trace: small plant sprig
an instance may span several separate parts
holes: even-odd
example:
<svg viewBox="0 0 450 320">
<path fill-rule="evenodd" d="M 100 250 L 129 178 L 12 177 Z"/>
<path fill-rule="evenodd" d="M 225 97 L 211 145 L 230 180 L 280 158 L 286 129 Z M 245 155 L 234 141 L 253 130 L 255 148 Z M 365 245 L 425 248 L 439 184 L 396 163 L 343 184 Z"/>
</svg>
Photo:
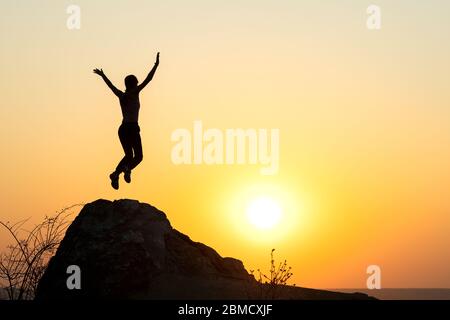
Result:
<svg viewBox="0 0 450 320">
<path fill-rule="evenodd" d="M 292 269 L 287 263 L 287 259 L 277 265 L 274 258 L 274 253 L 275 249 L 271 249 L 271 253 L 270 272 L 268 276 L 259 269 L 257 269 L 257 278 L 255 277 L 258 283 L 260 288 L 260 298 L 265 298 L 276 299 L 279 287 L 282 286 L 287 285 L 288 280 L 293 276 Z M 269 287 L 265 295 L 264 293 L 264 287 Z M 255 276 L 254 270 L 250 270 L 250 273 Z"/>
</svg>

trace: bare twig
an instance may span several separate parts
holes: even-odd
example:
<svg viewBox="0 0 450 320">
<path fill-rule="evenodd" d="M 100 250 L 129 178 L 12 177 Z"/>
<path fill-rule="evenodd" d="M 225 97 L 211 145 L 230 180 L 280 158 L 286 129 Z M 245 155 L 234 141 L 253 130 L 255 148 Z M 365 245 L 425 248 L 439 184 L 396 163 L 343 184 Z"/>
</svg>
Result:
<svg viewBox="0 0 450 320">
<path fill-rule="evenodd" d="M 0 226 L 2 226 L 13 239 L 13 244 L 7 246 L 7 250 L 3 253 L 0 253 L 0 280 L 6 283 L 5 289 L 10 300 L 21 300 L 33 298 L 39 281 L 46 269 L 49 259 L 56 251 L 73 214 L 71 210 L 84 204 L 77 204 L 65 208 L 58 212 L 53 216 L 45 216 L 44 221 L 35 226 L 30 230 L 26 230 L 22 227 L 29 219 L 20 221 L 14 224 L 0 221 Z"/>
</svg>

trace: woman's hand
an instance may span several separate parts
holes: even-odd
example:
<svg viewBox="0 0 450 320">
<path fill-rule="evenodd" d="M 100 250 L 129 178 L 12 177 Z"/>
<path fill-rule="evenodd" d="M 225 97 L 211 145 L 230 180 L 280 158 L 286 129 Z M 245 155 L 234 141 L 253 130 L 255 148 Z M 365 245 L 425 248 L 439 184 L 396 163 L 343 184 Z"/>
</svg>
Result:
<svg viewBox="0 0 450 320">
<path fill-rule="evenodd" d="M 104 77 L 104 73 L 102 69 L 99 69 L 97 68 L 93 70 L 94 73 L 99 75 L 103 77 Z"/>
</svg>

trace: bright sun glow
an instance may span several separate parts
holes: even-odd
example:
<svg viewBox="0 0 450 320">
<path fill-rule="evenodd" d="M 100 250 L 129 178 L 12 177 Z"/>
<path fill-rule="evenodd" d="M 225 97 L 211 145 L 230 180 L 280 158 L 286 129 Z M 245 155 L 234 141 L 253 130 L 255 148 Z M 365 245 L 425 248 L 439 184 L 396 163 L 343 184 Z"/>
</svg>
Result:
<svg viewBox="0 0 450 320">
<path fill-rule="evenodd" d="M 270 198 L 265 197 L 261 197 L 254 200 L 248 205 L 247 210 L 247 216 L 250 223 L 254 226 L 259 229 L 270 229 L 276 226 L 280 221 L 282 215 L 282 211 L 280 205 L 274 200 Z"/>
<path fill-rule="evenodd" d="M 305 204 L 308 199 L 303 192 L 299 191 L 296 186 L 288 183 L 279 184 L 259 183 L 244 186 L 239 189 L 232 189 L 232 194 L 225 194 L 223 200 L 217 202 L 228 203 L 223 209 L 223 214 L 228 217 L 227 222 L 236 231 L 236 235 L 250 241 L 254 245 L 272 246 L 275 244 L 285 243 L 290 244 L 293 234 L 298 238 L 306 236 L 309 230 L 304 228 L 310 225 L 309 220 L 310 215 L 306 215 L 307 209 Z M 291 192 L 295 189 L 295 193 Z"/>
</svg>

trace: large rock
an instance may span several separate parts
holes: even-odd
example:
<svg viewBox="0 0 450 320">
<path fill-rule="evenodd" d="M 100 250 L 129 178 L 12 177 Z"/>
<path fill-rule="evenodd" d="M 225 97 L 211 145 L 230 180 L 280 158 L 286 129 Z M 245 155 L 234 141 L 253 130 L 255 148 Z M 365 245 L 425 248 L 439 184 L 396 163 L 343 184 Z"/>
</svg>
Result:
<svg viewBox="0 0 450 320">
<path fill-rule="evenodd" d="M 201 243 L 194 242 L 187 236 L 173 229 L 165 214 L 152 206 L 132 200 L 120 200 L 116 201 L 98 200 L 84 206 L 80 213 L 68 229 L 65 236 L 39 284 L 36 299 L 114 298 L 137 299 L 252 299 L 264 298 L 274 290 L 269 286 L 260 286 L 245 269 L 241 261 L 231 258 L 223 258 L 213 249 Z M 290 287 L 281 287 L 277 289 L 277 298 L 309 299 L 350 299 L 369 298 L 361 294 L 347 294 L 316 290 Z M 66 282 L 68 276 L 67 267 L 71 265 L 78 265 L 81 271 L 81 290 L 68 290 Z"/>
</svg>

